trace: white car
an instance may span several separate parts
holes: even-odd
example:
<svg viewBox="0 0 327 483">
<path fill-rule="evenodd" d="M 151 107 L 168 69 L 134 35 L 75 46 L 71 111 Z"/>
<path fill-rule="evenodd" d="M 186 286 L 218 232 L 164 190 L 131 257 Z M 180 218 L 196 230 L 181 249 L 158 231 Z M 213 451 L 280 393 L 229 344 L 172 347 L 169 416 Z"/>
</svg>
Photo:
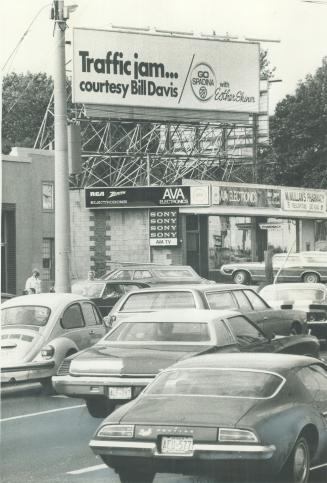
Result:
<svg viewBox="0 0 327 483">
<path fill-rule="evenodd" d="M 12 298 L 1 305 L 1 383 L 12 383 L 24 381 L 39 381 L 49 393 L 52 389 L 51 376 L 55 374 L 59 366 L 66 357 L 80 350 L 95 344 L 106 332 L 101 315 L 95 304 L 84 297 L 74 294 L 53 294 L 28 295 Z"/>
</svg>

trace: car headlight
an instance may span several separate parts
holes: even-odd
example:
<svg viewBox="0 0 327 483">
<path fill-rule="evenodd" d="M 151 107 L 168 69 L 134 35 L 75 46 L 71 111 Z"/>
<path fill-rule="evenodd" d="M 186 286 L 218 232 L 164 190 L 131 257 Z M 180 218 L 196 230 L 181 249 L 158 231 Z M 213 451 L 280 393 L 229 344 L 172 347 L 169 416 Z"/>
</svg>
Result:
<svg viewBox="0 0 327 483">
<path fill-rule="evenodd" d="M 54 356 L 55 350 L 53 346 L 49 345 L 47 345 L 41 349 L 41 356 L 46 359 L 50 359 Z"/>
<path fill-rule="evenodd" d="M 108 424 L 110 425 L 105 425 L 101 427 L 97 434 L 97 436 L 103 437 L 122 438 L 132 438 L 134 435 L 134 425 L 112 425 Z"/>
<path fill-rule="evenodd" d="M 252 432 L 247 430 L 234 429 L 230 428 L 219 428 L 218 440 L 221 442 L 236 442 L 253 443 L 257 443 L 258 439 L 256 435 Z"/>
</svg>

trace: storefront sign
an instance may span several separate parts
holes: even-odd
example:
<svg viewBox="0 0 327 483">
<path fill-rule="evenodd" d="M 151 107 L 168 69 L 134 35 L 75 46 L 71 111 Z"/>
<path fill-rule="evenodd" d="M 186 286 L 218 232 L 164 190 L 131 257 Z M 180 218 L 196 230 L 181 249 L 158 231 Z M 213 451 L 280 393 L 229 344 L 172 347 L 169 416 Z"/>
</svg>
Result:
<svg viewBox="0 0 327 483">
<path fill-rule="evenodd" d="M 283 206 L 284 210 L 295 211 L 301 211 L 320 212 L 318 213 L 326 212 L 326 193 L 321 191 L 306 190 L 294 189 L 283 189 Z"/>
<path fill-rule="evenodd" d="M 159 210 L 149 210 L 149 228 L 150 246 L 178 246 L 178 209 L 161 209 Z"/>
<path fill-rule="evenodd" d="M 282 224 L 280 223 L 266 222 L 268 223 L 260 223 L 259 225 L 261 230 L 277 231 L 282 229 Z"/>
<path fill-rule="evenodd" d="M 73 32 L 73 102 L 94 105 L 130 107 L 130 113 L 135 108 L 145 107 L 153 120 L 153 110 L 173 110 L 170 115 L 178 117 L 180 109 L 201 112 L 223 111 L 233 113 L 257 113 L 259 109 L 259 43 L 249 43 L 166 35 L 158 35 L 142 33 L 85 29 L 75 28 Z"/>
<path fill-rule="evenodd" d="M 264 208 L 268 207 L 277 208 L 281 208 L 281 190 L 276 189 L 249 187 L 225 186 L 212 186 L 212 204 L 215 205 L 234 206 L 245 207 L 253 207 Z"/>
<path fill-rule="evenodd" d="M 86 208 L 130 208 L 166 206 L 205 206 L 209 206 L 209 190 L 208 186 L 165 186 L 159 187 L 141 187 L 85 188 L 85 204 Z"/>
</svg>

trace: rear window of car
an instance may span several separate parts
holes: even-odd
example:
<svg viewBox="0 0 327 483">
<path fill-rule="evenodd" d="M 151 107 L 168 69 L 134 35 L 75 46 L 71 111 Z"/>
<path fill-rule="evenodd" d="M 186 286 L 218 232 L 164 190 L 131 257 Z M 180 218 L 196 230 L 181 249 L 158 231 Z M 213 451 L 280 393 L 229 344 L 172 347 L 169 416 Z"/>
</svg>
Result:
<svg viewBox="0 0 327 483">
<path fill-rule="evenodd" d="M 115 341 L 120 342 L 132 342 L 161 343 L 165 342 L 172 343 L 193 343 L 210 342 L 210 337 L 209 328 L 207 323 L 193 322 L 122 322 L 103 339 L 109 342 Z"/>
<path fill-rule="evenodd" d="M 154 270 L 154 273 L 160 278 L 184 279 L 198 279 L 199 277 L 198 275 L 191 270 L 186 268 L 182 269 L 173 269 L 165 268 L 163 269 L 158 269 Z"/>
<path fill-rule="evenodd" d="M 174 309 L 183 308 L 195 308 L 196 306 L 193 294 L 191 292 L 183 291 L 174 292 L 172 291 L 159 291 L 157 292 L 151 292 L 131 294 L 124 303 L 121 308 L 120 311 L 126 312 L 143 311 L 165 309 L 176 308 Z"/>
<path fill-rule="evenodd" d="M 163 372 L 145 391 L 146 395 L 192 396 L 246 398 L 251 399 L 267 399 L 273 397 L 278 393 L 284 382 L 284 378 L 276 374 L 266 372 L 235 369 L 227 369 L 205 368 L 201 369 L 193 368 Z"/>
<path fill-rule="evenodd" d="M 18 306 L 7 308 L 3 308 L 1 311 L 1 326 L 10 325 L 21 325 L 41 327 L 46 325 L 50 315 L 50 310 L 48 307 L 40 306 L 31 306 Z"/>
</svg>

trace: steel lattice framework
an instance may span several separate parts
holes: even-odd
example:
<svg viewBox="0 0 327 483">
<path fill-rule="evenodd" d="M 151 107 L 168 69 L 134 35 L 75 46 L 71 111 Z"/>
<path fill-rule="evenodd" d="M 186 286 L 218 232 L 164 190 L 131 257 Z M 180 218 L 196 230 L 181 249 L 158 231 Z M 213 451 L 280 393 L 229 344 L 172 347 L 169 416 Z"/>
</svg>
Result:
<svg viewBox="0 0 327 483">
<path fill-rule="evenodd" d="M 256 123 L 251 116 L 249 124 L 225 123 L 191 123 L 183 122 L 177 123 L 137 122 L 88 118 L 83 105 L 70 110 L 69 122 L 80 125 L 82 142 L 82 169 L 80 173 L 71 176 L 71 185 L 76 187 L 153 185 L 170 185 L 179 184 L 183 178 L 244 182 L 242 181 L 256 181 L 255 140 Z M 34 148 L 48 149 L 53 143 L 53 99 L 52 97 L 45 115 Z"/>
</svg>

